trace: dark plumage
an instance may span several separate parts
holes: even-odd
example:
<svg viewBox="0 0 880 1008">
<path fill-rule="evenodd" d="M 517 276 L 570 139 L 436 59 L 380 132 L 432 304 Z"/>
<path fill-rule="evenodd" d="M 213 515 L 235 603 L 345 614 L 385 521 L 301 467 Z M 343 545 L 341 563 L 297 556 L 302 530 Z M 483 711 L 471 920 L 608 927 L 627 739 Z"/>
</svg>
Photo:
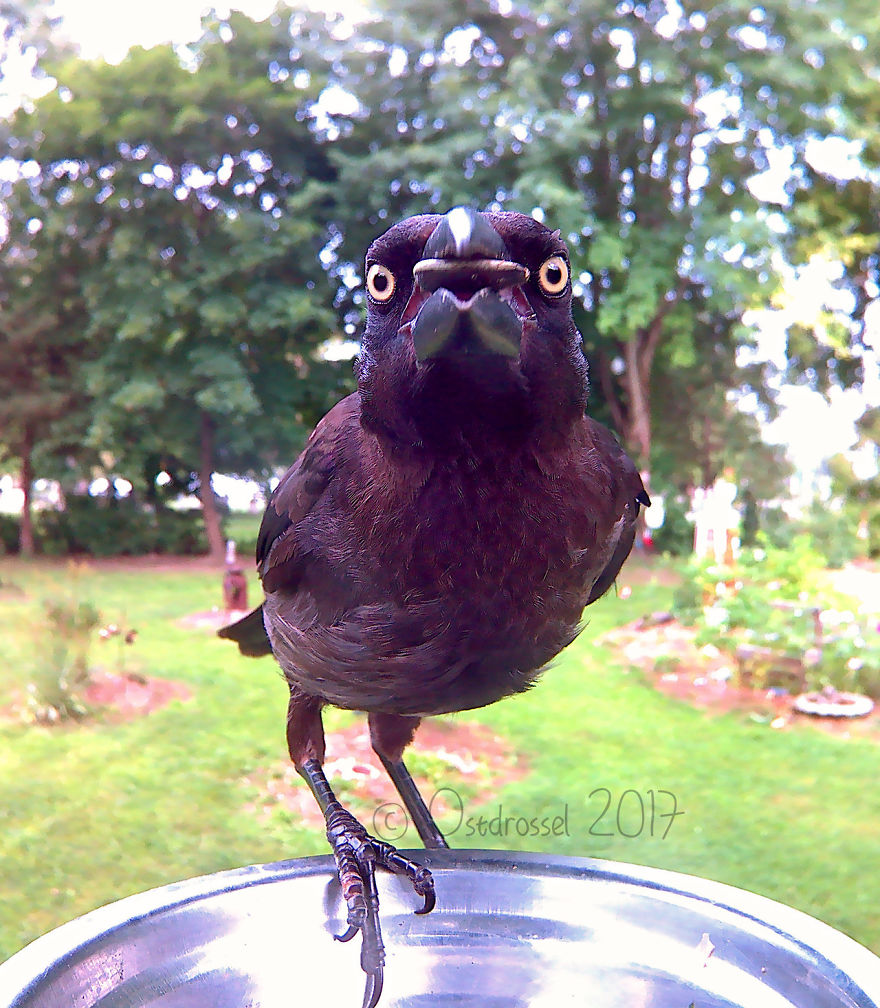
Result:
<svg viewBox="0 0 880 1008">
<path fill-rule="evenodd" d="M 476 213 L 459 207 L 447 214 L 410 217 L 375 240 L 367 254 L 368 313 L 356 392 L 329 411 L 271 497 L 260 531 L 256 557 L 266 597 L 263 607 L 223 632 L 249 654 L 274 653 L 290 684 L 289 752 L 323 807 L 349 908 L 350 936 L 363 929 L 362 964 L 368 975 L 365 1004 L 376 1004 L 381 987 L 382 955 L 372 873 L 373 862 L 407 873 L 431 909 L 434 890 L 428 873 L 369 836 L 336 802 L 320 768 L 324 748 L 319 711 L 325 703 L 369 712 L 372 741 L 400 791 L 426 845 L 445 846 L 400 759 L 422 716 L 479 707 L 530 687 L 544 665 L 577 636 L 583 609 L 608 589 L 632 547 L 639 505 L 649 503 L 636 468 L 609 432 L 586 415 L 587 370 L 572 317 L 567 250 L 558 233 L 519 213 Z"/>
</svg>

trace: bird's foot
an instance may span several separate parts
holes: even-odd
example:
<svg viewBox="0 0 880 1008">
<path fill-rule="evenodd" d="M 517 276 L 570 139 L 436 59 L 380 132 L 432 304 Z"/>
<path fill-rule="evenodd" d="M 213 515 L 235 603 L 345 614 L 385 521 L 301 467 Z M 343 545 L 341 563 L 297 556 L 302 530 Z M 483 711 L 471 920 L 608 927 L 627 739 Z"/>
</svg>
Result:
<svg viewBox="0 0 880 1008">
<path fill-rule="evenodd" d="M 334 936 L 340 941 L 350 941 L 359 931 L 362 935 L 361 966 L 367 976 L 363 1008 L 375 1008 L 382 991 L 384 963 L 384 951 L 378 914 L 379 903 L 374 870 L 379 867 L 407 877 L 418 895 L 424 897 L 424 906 L 415 912 L 421 914 L 430 912 L 435 904 L 435 891 L 431 872 L 402 854 L 390 844 L 372 837 L 357 819 L 335 800 L 326 809 L 327 837 L 334 854 L 343 897 L 346 901 L 348 928 L 343 934 Z"/>
</svg>

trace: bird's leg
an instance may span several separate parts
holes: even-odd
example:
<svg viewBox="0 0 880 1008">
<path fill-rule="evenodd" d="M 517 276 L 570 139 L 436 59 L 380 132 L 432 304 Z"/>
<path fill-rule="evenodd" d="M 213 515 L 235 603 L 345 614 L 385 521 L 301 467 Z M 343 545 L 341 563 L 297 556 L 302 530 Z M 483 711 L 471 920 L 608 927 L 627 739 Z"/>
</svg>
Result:
<svg viewBox="0 0 880 1008">
<path fill-rule="evenodd" d="M 359 932 L 362 936 L 361 967 L 367 975 L 363 1008 L 375 1008 L 382 990 L 384 965 L 384 949 L 378 915 L 379 902 L 375 878 L 376 866 L 407 876 L 417 893 L 424 898 L 424 905 L 417 913 L 429 913 L 435 905 L 434 883 L 430 871 L 400 853 L 390 844 L 372 837 L 353 815 L 340 804 L 323 771 L 324 741 L 320 702 L 291 688 L 287 728 L 288 747 L 294 764 L 309 786 L 325 818 L 327 837 L 335 858 L 342 894 L 347 906 L 348 929 L 336 939 L 347 942 Z"/>
<path fill-rule="evenodd" d="M 410 744 L 421 719 L 416 717 L 393 714 L 370 713 L 368 717 L 372 747 L 379 757 L 396 788 L 426 849 L 448 849 L 449 845 L 438 827 L 402 759 L 402 754 L 406 746 Z"/>
</svg>

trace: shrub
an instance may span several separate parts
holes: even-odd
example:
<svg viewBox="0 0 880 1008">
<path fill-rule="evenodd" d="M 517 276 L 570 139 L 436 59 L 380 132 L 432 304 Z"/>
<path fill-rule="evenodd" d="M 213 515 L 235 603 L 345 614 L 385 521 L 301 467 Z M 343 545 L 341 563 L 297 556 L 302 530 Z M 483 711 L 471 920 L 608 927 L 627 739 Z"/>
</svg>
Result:
<svg viewBox="0 0 880 1008">
<path fill-rule="evenodd" d="M 666 500 L 663 526 L 652 531 L 653 542 L 657 551 L 675 556 L 685 556 L 690 554 L 693 548 L 694 540 L 694 524 L 686 516 L 689 509 L 687 501 L 683 498 L 679 499 L 670 497 Z"/>
<path fill-rule="evenodd" d="M 846 508 L 834 508 L 825 502 L 813 501 L 805 517 L 805 530 L 810 536 L 815 547 L 823 556 L 828 567 L 839 568 L 851 561 L 867 554 L 867 543 L 858 538 L 858 517 Z"/>
<path fill-rule="evenodd" d="M 781 549 L 789 548 L 801 538 L 806 537 L 822 560 L 824 566 L 838 568 L 859 557 L 866 555 L 869 550 L 868 543 L 858 538 L 858 518 L 851 508 L 844 507 L 836 508 L 824 501 L 815 500 L 800 518 L 792 519 L 780 508 L 764 508 L 760 515 L 760 526 L 767 542 L 774 547 Z"/>
<path fill-rule="evenodd" d="M 0 554 L 17 554 L 19 550 L 20 524 L 20 520 L 16 517 L 12 515 L 0 514 Z"/>
<path fill-rule="evenodd" d="M 178 512 L 167 510 L 147 510 L 131 499 L 107 501 L 88 497 L 69 497 L 65 511 L 44 512 L 40 517 L 38 542 L 39 550 L 48 555 L 62 555 L 81 554 L 98 557 L 121 555 L 141 555 L 153 553 L 193 555 L 207 552 L 207 547 L 200 512 Z"/>
<path fill-rule="evenodd" d="M 758 545 L 760 541 L 776 549 L 787 549 L 799 534 L 798 524 L 780 507 L 765 506 L 759 508 L 758 517 L 759 529 L 756 535 L 754 545 Z"/>
<path fill-rule="evenodd" d="M 880 704 L 880 653 L 875 653 L 874 660 L 857 671 L 855 677 L 855 683 L 857 691 L 871 697 Z"/>
<path fill-rule="evenodd" d="M 100 622 L 100 613 L 90 601 L 76 599 L 73 595 L 51 598 L 43 603 L 43 617 L 35 624 L 33 656 L 27 687 L 29 708 L 35 720 L 49 723 L 83 715 L 86 711 L 79 698 L 79 693 L 89 680 L 89 653 L 95 632 Z"/>
<path fill-rule="evenodd" d="M 209 551 L 200 512 L 182 512 L 163 510 L 150 517 L 154 519 L 154 537 L 151 552 L 178 555 L 200 555 Z"/>
<path fill-rule="evenodd" d="M 860 692 L 880 701 L 880 628 L 876 624 L 876 616 L 873 623 L 849 609 L 843 607 L 822 613 L 825 630 L 824 642 L 817 663 L 811 670 L 811 687 L 818 688 L 829 685 L 838 689 Z"/>
<path fill-rule="evenodd" d="M 789 602 L 804 601 L 817 584 L 817 576 L 823 565 L 822 557 L 813 549 L 808 536 L 795 537 L 786 548 L 773 547 L 763 533 L 758 533 L 758 547 L 743 550 L 732 566 L 716 563 L 714 559 L 704 560 L 692 559 L 685 569 L 683 581 L 673 595 L 673 607 L 681 622 L 692 622 L 703 619 L 707 626 L 717 625 L 727 629 L 740 626 L 759 625 L 769 617 L 768 608 L 774 602 Z M 704 611 L 708 606 L 716 611 L 707 616 Z"/>
</svg>

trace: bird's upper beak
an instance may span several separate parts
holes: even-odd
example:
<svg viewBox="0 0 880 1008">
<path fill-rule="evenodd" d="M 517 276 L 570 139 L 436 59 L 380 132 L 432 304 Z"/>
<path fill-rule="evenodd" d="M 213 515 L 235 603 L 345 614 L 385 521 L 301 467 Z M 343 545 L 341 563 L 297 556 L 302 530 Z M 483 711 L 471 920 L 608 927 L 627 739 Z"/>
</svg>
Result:
<svg viewBox="0 0 880 1008">
<path fill-rule="evenodd" d="M 403 314 L 401 329 L 409 328 L 418 361 L 445 355 L 488 354 L 518 358 L 524 320 L 534 316 L 521 287 L 529 277 L 529 270 L 512 259 L 501 237 L 485 216 L 468 208 L 456 207 L 444 215 L 426 242 L 421 258 L 413 269 L 413 292 Z"/>
</svg>

